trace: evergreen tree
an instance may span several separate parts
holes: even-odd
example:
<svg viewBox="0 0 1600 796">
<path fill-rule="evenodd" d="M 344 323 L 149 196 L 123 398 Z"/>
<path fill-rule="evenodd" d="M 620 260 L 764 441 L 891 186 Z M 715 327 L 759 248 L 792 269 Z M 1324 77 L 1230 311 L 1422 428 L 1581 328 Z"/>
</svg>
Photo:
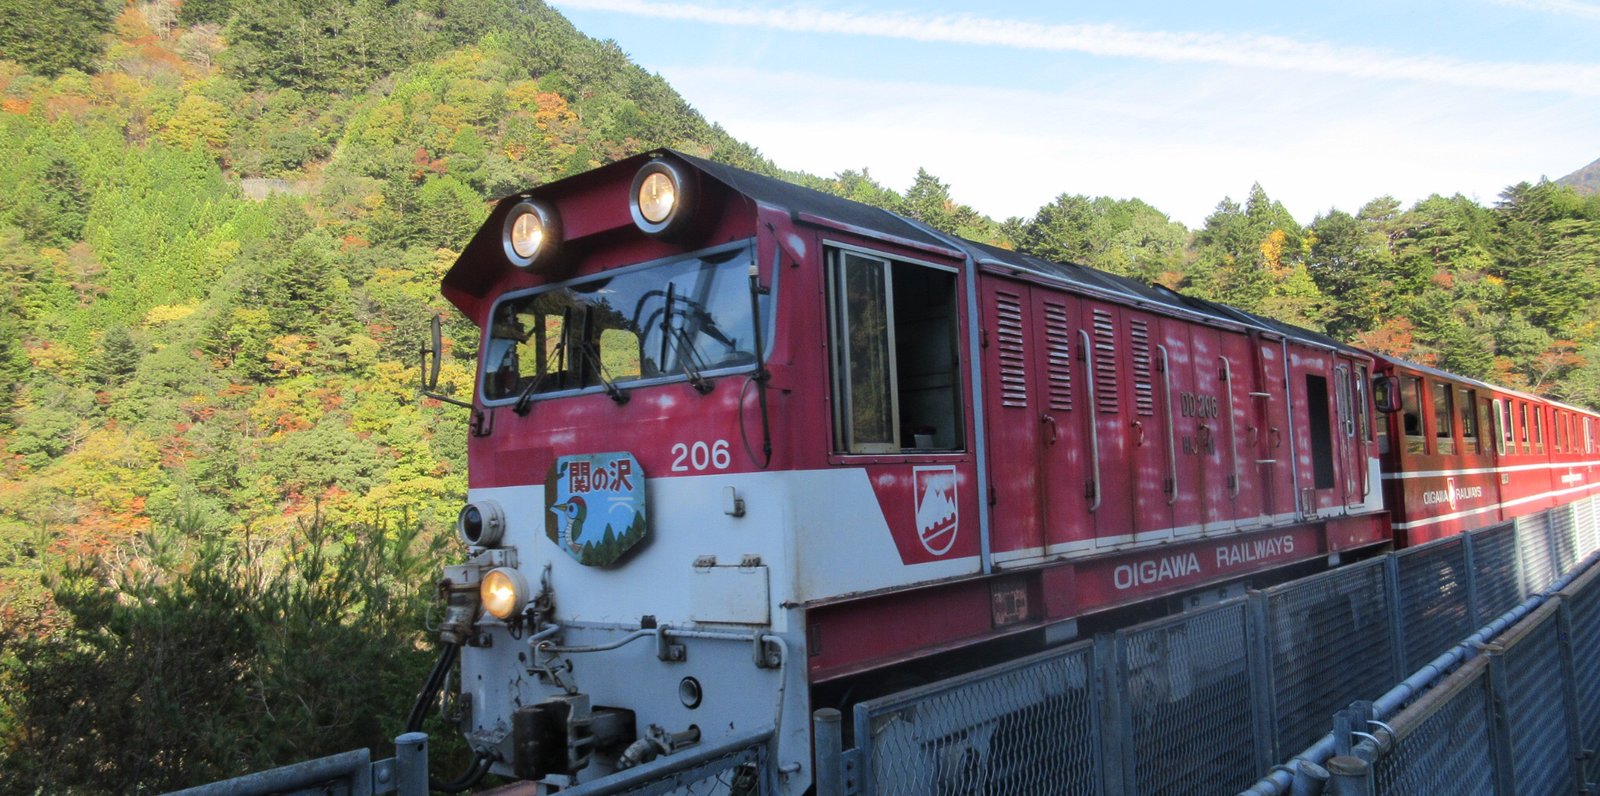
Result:
<svg viewBox="0 0 1600 796">
<path fill-rule="evenodd" d="M 69 70 L 94 72 L 104 48 L 103 34 L 110 31 L 120 3 L 113 4 L 107 0 L 0 0 L 0 60 L 13 60 L 42 75 L 53 77 Z"/>
</svg>

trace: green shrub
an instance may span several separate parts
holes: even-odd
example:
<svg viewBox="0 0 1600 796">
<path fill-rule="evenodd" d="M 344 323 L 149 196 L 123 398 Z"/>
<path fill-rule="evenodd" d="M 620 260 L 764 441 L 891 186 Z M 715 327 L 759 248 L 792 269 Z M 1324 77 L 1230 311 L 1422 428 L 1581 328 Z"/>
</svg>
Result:
<svg viewBox="0 0 1600 796">
<path fill-rule="evenodd" d="M 363 746 L 381 756 L 401 725 L 434 654 L 423 627 L 443 542 L 412 528 L 333 528 L 319 519 L 302 526 L 293 538 L 277 545 L 201 533 L 198 518 L 182 518 L 172 527 L 143 534 L 123 556 L 61 566 L 47 584 L 64 618 L 64 628 L 42 639 L 0 630 L 0 792 L 30 793 L 167 791 Z M 452 733 L 426 727 L 447 746 Z"/>
</svg>

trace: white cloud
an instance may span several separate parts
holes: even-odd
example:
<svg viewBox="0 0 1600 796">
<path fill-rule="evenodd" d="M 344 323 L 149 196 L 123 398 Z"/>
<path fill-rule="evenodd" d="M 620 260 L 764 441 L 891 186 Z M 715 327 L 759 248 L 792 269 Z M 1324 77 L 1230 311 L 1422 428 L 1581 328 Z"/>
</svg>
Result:
<svg viewBox="0 0 1600 796">
<path fill-rule="evenodd" d="M 1408 203 L 1434 192 L 1468 194 L 1488 203 L 1508 184 L 1537 177 L 1552 163 L 1580 166 L 1592 158 L 1593 101 L 1579 99 L 1486 105 L 1480 91 L 1405 84 L 1380 92 L 1331 80 L 1307 92 L 1303 75 L 1263 76 L 1242 87 L 1232 73 L 1161 75 L 1109 85 L 1090 80 L 1055 91 L 829 78 L 807 73 L 697 67 L 666 68 L 663 75 L 703 112 L 783 166 L 825 175 L 867 166 L 878 181 L 902 191 L 922 166 L 951 185 L 954 197 L 993 217 L 1028 216 L 1062 192 L 1141 198 L 1194 228 L 1226 194 L 1241 200 L 1256 180 L 1303 222 L 1334 206 L 1349 211 L 1386 192 Z"/>
<path fill-rule="evenodd" d="M 1266 70 L 1287 70 L 1377 80 L 1400 80 L 1517 92 L 1548 92 L 1585 96 L 1600 96 L 1600 65 L 1467 61 L 1437 56 L 1415 56 L 1278 36 L 1137 30 L 1113 24 L 1050 24 L 980 17 L 971 14 L 923 16 L 906 13 L 854 13 L 802 7 L 767 8 L 626 0 L 559 0 L 558 5 L 567 9 L 616 12 L 643 17 L 831 35 L 856 35 L 940 43 L 993 46 L 1015 49 L 1081 53 L 1171 63 L 1202 63 Z M 1571 13 L 1596 10 L 1594 6 L 1572 0 L 1499 0 Z"/>
<path fill-rule="evenodd" d="M 1600 5 L 1572 0 L 1490 0 L 1497 5 L 1519 8 L 1542 12 L 1591 20 L 1600 21 Z"/>
</svg>

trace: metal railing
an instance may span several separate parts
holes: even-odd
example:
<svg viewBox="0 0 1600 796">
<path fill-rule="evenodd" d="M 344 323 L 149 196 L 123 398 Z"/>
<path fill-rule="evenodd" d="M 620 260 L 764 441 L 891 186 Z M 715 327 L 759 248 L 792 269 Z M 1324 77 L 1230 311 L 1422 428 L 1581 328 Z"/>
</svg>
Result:
<svg viewBox="0 0 1600 796">
<path fill-rule="evenodd" d="M 407 733 L 396 737 L 396 757 L 373 762 L 370 749 L 359 749 L 173 792 L 167 796 L 339 796 L 376 796 L 395 792 L 399 796 L 428 796 L 427 734 Z"/>
<path fill-rule="evenodd" d="M 1600 541 L 1591 500 L 1330 571 L 1232 600 L 854 706 L 854 749 L 841 750 L 836 716 L 817 712 L 818 794 L 1104 794 L 1108 796 L 1171 794 L 1315 794 L 1331 781 L 1350 788 L 1363 742 L 1373 746 L 1360 776 L 1391 789 L 1330 792 L 1558 794 L 1600 777 L 1600 763 L 1579 764 L 1583 749 L 1600 749 L 1600 593 L 1592 575 L 1569 587 Z M 1472 790 L 1474 767 L 1488 770 L 1490 790 Z M 1479 657 L 1478 648 L 1515 624 L 1517 628 Z M 1544 609 L 1542 591 L 1567 588 Z M 1444 776 L 1450 787 L 1428 785 L 1431 776 Z M 1273 765 L 1301 748 L 1307 750 L 1285 765 Z M 1388 717 L 1392 732 L 1367 722 Z M 1341 708 L 1371 698 L 1354 712 Z M 1426 690 L 1448 674 L 1446 685 Z"/>
</svg>

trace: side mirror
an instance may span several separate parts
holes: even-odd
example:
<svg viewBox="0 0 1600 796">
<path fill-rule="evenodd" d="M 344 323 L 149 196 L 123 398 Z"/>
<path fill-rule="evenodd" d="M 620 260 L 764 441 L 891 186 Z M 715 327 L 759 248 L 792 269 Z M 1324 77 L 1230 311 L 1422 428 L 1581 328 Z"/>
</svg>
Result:
<svg viewBox="0 0 1600 796">
<path fill-rule="evenodd" d="M 437 389 L 442 363 L 442 328 L 441 317 L 436 314 L 431 321 L 431 347 L 425 344 L 419 348 L 419 368 L 420 392 L 424 396 L 457 406 L 472 408 L 472 404 L 438 393 Z"/>
<path fill-rule="evenodd" d="M 428 372 L 426 387 L 428 391 L 436 390 L 442 363 L 442 325 L 440 316 L 436 313 L 431 320 L 431 337 L 432 347 L 428 354 L 431 359 L 431 366 Z"/>
<path fill-rule="evenodd" d="M 1373 377 L 1372 386 L 1372 393 L 1375 407 L 1379 412 L 1390 413 L 1400 411 L 1401 403 L 1398 377 L 1392 376 L 1380 376 Z"/>
</svg>

